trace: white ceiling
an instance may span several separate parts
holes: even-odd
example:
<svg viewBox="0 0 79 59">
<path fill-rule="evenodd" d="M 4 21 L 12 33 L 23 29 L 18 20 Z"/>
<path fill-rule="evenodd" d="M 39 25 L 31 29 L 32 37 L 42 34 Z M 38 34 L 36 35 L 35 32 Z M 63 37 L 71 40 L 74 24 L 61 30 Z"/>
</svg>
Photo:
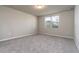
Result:
<svg viewBox="0 0 79 59">
<path fill-rule="evenodd" d="M 24 12 L 32 14 L 38 16 L 45 15 L 53 13 L 56 13 L 61 11 L 68 10 L 74 8 L 74 6 L 72 5 L 45 5 L 47 6 L 43 9 L 39 10 L 40 9 L 35 9 L 33 5 L 8 5 L 7 7 L 13 8 Z"/>
</svg>

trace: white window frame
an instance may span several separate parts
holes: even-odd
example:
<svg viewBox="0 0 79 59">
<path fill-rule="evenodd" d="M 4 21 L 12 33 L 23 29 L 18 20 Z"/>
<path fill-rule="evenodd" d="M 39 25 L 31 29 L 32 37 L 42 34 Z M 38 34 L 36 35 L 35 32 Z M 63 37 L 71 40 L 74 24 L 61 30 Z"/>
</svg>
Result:
<svg viewBox="0 0 79 59">
<path fill-rule="evenodd" d="M 59 28 L 59 16 L 45 16 L 44 20 L 45 19 L 45 25 L 47 28 Z M 46 20 L 47 17 L 49 17 L 49 21 L 48 20 Z M 58 19 L 55 19 L 56 17 L 58 17 Z M 47 21 L 48 21 L 48 24 L 47 24 Z M 55 19 L 55 20 L 54 20 Z"/>
</svg>

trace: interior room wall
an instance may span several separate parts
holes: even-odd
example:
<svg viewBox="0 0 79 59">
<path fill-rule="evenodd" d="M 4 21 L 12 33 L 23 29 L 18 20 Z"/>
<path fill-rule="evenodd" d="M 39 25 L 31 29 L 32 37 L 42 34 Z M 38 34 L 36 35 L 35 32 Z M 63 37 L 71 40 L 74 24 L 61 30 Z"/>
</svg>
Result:
<svg viewBox="0 0 79 59">
<path fill-rule="evenodd" d="M 75 6 L 75 13 L 74 11 L 75 17 L 75 43 L 76 43 L 78 50 L 79 48 L 79 5 L 77 6 Z"/>
<path fill-rule="evenodd" d="M 14 9 L 3 6 L 0 6 L 0 40 L 5 40 L 13 38 L 25 36 L 35 34 L 37 33 L 37 17 L 30 14 L 19 11 Z"/>
<path fill-rule="evenodd" d="M 39 25 L 39 33 L 41 34 L 45 34 L 54 36 L 58 36 L 68 38 L 72 38 L 73 40 L 74 36 L 74 9 L 70 9 L 72 10 L 68 10 L 56 13 L 52 14 L 51 15 L 54 16 L 59 16 L 60 24 L 59 22 L 59 26 L 56 30 L 56 28 L 49 29 L 51 28 L 46 28 L 45 26 L 45 22 L 44 18 L 45 16 L 39 16 L 39 21 L 38 19 Z M 46 15 L 46 16 L 50 16 L 50 15 Z"/>
</svg>

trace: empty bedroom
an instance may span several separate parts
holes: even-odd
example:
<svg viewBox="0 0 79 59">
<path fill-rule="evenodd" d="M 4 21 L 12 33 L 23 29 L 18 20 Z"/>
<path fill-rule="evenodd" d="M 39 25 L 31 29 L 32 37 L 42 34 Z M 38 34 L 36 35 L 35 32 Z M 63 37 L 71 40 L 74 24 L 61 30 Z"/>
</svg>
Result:
<svg viewBox="0 0 79 59">
<path fill-rule="evenodd" d="M 78 14 L 79 16 L 79 6 L 73 5 L 3 5 L 1 6 L 0 7 L 0 53 L 78 53 L 79 51 L 79 30 L 78 25 L 79 27 L 79 22 L 78 18 L 79 20 Z"/>
</svg>

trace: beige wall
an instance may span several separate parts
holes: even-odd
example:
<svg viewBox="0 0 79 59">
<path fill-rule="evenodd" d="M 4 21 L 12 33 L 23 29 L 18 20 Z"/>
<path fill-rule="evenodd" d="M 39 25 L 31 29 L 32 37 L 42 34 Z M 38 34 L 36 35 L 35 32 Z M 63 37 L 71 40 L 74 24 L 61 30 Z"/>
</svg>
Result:
<svg viewBox="0 0 79 59">
<path fill-rule="evenodd" d="M 75 6 L 75 13 L 74 11 L 75 15 L 75 42 L 79 50 L 79 6 Z"/>
<path fill-rule="evenodd" d="M 47 34 L 55 36 L 59 36 L 69 38 L 74 38 L 74 13 L 73 15 L 74 11 L 75 10 L 69 10 L 61 12 L 54 14 L 51 15 L 55 15 L 59 16 L 60 20 L 59 18 L 60 21 L 59 28 L 55 29 L 51 28 L 46 28 L 44 22 L 44 16 L 40 16 L 39 19 L 39 33 L 43 34 Z M 48 16 L 49 16 L 49 15 L 48 14 Z"/>
<path fill-rule="evenodd" d="M 13 9 L 2 6 L 0 6 L 0 40 L 4 40 L 5 39 L 6 40 L 10 38 L 21 37 L 21 36 L 25 36 L 33 34 L 36 34 L 37 32 L 37 21 L 36 16 L 31 15 L 26 13 L 24 13 L 20 11 Z"/>
</svg>

